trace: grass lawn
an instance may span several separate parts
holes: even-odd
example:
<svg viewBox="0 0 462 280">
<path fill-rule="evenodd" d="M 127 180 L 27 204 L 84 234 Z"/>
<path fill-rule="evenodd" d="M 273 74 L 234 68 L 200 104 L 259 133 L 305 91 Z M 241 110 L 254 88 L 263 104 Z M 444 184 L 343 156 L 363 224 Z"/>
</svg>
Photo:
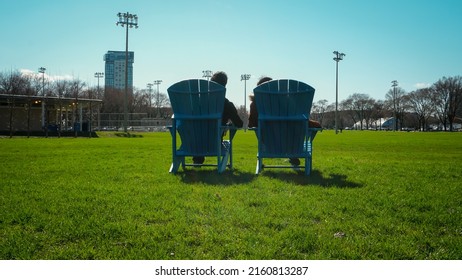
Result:
<svg viewBox="0 0 462 280">
<path fill-rule="evenodd" d="M 426 133 L 347 131 L 337 135 L 331 131 L 320 132 L 314 142 L 313 173 L 308 177 L 289 169 L 267 170 L 255 176 L 257 142 L 253 132 L 238 131 L 234 143 L 235 170 L 219 175 L 212 168 L 193 169 L 174 175 L 168 173 L 171 160 L 170 134 L 166 133 L 139 133 L 123 138 L 113 133 L 100 133 L 98 138 L 0 138 L 0 259 L 222 259 L 462 259 L 462 133 Z"/>
</svg>

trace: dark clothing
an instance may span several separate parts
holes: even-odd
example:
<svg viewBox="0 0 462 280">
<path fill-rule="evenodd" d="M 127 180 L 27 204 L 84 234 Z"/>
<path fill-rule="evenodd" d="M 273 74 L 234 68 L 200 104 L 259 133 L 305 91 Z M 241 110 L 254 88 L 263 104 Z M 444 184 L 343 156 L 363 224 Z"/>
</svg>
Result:
<svg viewBox="0 0 462 280">
<path fill-rule="evenodd" d="M 233 103 L 231 102 L 226 98 L 225 98 L 223 114 L 222 115 L 222 125 L 227 125 L 229 120 L 231 120 L 232 124 L 237 127 L 239 128 L 243 127 L 243 122 L 239 116 L 235 107 Z"/>
<path fill-rule="evenodd" d="M 253 127 L 257 127 L 258 125 L 258 112 L 256 107 L 256 103 L 253 99 L 250 104 L 250 110 L 249 117 L 248 122 L 249 120 L 248 127 L 252 128 Z"/>
<path fill-rule="evenodd" d="M 239 116 L 235 107 L 233 103 L 231 102 L 226 98 L 225 98 L 223 114 L 222 115 L 222 124 L 223 126 L 227 125 L 229 120 L 231 120 L 232 124 L 237 127 L 240 128 L 243 126 L 243 122 Z M 201 156 L 194 156 L 193 159 L 194 164 L 199 164 L 197 165 L 203 164 L 204 160 L 205 162 L 205 157 Z M 222 137 L 223 137 L 225 133 L 223 133 Z"/>
</svg>

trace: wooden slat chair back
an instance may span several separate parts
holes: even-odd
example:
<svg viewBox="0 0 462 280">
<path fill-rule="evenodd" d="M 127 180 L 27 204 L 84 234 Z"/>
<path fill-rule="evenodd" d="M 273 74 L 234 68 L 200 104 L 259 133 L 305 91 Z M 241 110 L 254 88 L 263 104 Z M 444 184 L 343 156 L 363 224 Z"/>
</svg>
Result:
<svg viewBox="0 0 462 280">
<path fill-rule="evenodd" d="M 301 158 L 305 159 L 305 174 L 309 175 L 311 171 L 312 157 L 312 142 L 318 129 L 309 128 L 309 118 L 313 100 L 315 89 L 305 83 L 299 81 L 287 79 L 273 80 L 262 84 L 254 89 L 255 100 L 258 112 L 258 127 L 257 131 L 258 141 L 258 157 L 256 173 L 260 173 L 263 168 L 282 168 L 293 167 L 289 165 L 263 165 L 263 158 Z"/>
<path fill-rule="evenodd" d="M 205 166 L 217 166 L 220 173 L 226 169 L 227 163 L 231 153 L 230 142 L 222 143 L 222 133 L 224 128 L 221 125 L 221 121 L 225 98 L 226 88 L 215 82 L 199 79 L 192 79 L 178 82 L 171 86 L 167 90 L 173 112 L 171 132 L 172 138 L 172 164 L 170 170 L 171 173 L 176 173 L 180 165 L 184 168 L 189 165 L 198 165 L 196 164 L 186 164 L 185 157 L 194 156 L 217 157 L 217 164 L 202 165 Z M 178 149 L 177 132 L 180 137 L 181 144 Z"/>
</svg>

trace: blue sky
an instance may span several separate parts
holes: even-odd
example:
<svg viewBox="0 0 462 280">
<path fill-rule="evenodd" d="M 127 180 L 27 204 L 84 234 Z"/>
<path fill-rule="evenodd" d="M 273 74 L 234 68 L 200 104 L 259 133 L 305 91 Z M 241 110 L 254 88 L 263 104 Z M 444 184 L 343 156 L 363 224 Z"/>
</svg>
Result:
<svg viewBox="0 0 462 280">
<path fill-rule="evenodd" d="M 125 50 L 125 29 L 116 25 L 118 12 L 128 12 L 139 15 L 139 29 L 129 29 L 129 50 L 135 52 L 134 83 L 137 88 L 146 88 L 146 84 L 161 79 L 160 91 L 165 93 L 168 86 L 183 79 L 202 78 L 202 70 L 225 71 L 229 77 L 227 96 L 236 105 L 244 105 L 244 82 L 240 80 L 240 74 L 252 74 L 247 84 L 247 92 L 251 92 L 259 77 L 266 75 L 276 78 L 290 78 L 304 81 L 316 89 L 315 100 L 326 99 L 330 102 L 335 102 L 335 65 L 333 51 L 337 50 L 347 55 L 339 64 L 339 99 L 343 100 L 353 93 L 364 93 L 376 99 L 384 99 L 393 79 L 407 92 L 432 84 L 444 76 L 462 75 L 462 0 L 388 0 L 384 1 L 358 0 L 343 1 L 339 0 L 220 0 L 172 1 L 144 0 L 122 1 L 118 0 L 78 1 L 62 0 L 58 1 L 0 0 L 2 39 L 0 43 L 0 71 L 46 68 L 49 76 L 75 77 L 93 86 L 98 83 L 93 73 L 104 71 L 103 55 L 109 50 Z"/>
</svg>

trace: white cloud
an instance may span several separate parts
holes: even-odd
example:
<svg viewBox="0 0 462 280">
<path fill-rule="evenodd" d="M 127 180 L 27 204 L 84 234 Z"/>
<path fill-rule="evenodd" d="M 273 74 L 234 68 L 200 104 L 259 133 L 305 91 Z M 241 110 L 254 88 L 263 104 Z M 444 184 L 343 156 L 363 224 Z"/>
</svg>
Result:
<svg viewBox="0 0 462 280">
<path fill-rule="evenodd" d="M 45 71 L 44 78 L 47 80 L 52 82 L 62 80 L 74 80 L 75 78 L 71 75 L 48 75 Z M 38 77 L 42 78 L 42 73 L 37 72 L 29 69 L 20 69 L 20 72 L 22 75 L 34 77 Z"/>
<path fill-rule="evenodd" d="M 431 86 L 431 84 L 425 83 L 418 83 L 414 84 L 414 87 L 418 89 L 427 88 Z"/>
<path fill-rule="evenodd" d="M 39 74 L 32 71 L 33 70 L 25 69 L 20 69 L 20 73 L 23 75 L 28 76 L 34 76 L 35 74 Z"/>
</svg>

